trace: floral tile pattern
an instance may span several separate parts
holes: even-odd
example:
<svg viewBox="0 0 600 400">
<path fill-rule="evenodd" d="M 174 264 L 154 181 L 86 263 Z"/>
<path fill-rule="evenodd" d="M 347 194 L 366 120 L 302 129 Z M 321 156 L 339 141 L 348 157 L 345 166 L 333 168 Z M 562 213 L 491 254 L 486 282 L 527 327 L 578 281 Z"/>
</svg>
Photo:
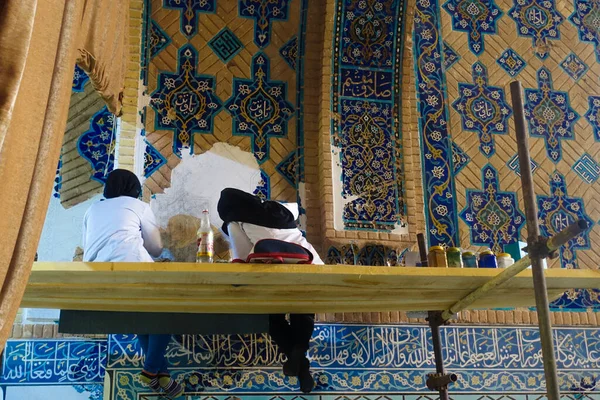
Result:
<svg viewBox="0 0 600 400">
<path fill-rule="evenodd" d="M 452 22 L 454 30 L 468 33 L 468 41 L 470 50 L 476 55 L 480 55 L 484 50 L 484 34 L 497 34 L 497 21 L 503 14 L 500 9 L 493 0 L 449 0 L 442 6 L 452 17 Z"/>
<path fill-rule="evenodd" d="M 566 184 L 564 176 L 556 171 L 550 177 L 551 196 L 537 195 L 538 209 L 538 219 L 541 233 L 545 236 L 549 237 L 556 234 L 571 224 L 580 219 L 585 220 L 588 224 L 588 230 L 583 234 L 573 239 L 560 248 L 561 267 L 566 268 L 578 268 L 577 262 L 576 251 L 590 248 L 589 232 L 594 224 L 594 221 L 586 214 L 583 199 L 568 196 Z"/>
<path fill-rule="evenodd" d="M 262 52 L 255 55 L 252 62 L 252 79 L 234 78 L 232 95 L 226 103 L 224 108 L 232 115 L 233 125 L 232 129 L 234 135 L 243 136 L 248 136 L 252 138 L 252 151 L 259 164 L 264 163 L 269 157 L 269 137 L 287 137 L 288 123 L 289 119 L 295 115 L 295 108 L 287 99 L 287 83 L 280 81 L 270 81 L 270 59 Z"/>
<path fill-rule="evenodd" d="M 495 252 L 502 252 L 504 245 L 518 242 L 521 229 L 525 223 L 525 217 L 519 209 L 516 193 L 500 190 L 497 171 L 489 164 L 482 169 L 483 190 L 467 189 L 466 198 L 467 205 L 460 215 L 464 222 L 469 226 L 471 234 L 471 243 L 476 245 L 487 246 Z"/>
<path fill-rule="evenodd" d="M 512 111 L 506 101 L 503 87 L 488 86 L 488 79 L 487 70 L 482 63 L 476 62 L 472 68 L 473 84 L 465 83 L 459 83 L 458 91 L 460 96 L 452 105 L 461 117 L 463 130 L 476 132 L 478 134 L 480 143 L 479 149 L 488 158 L 492 156 L 495 152 L 493 134 L 508 134 L 508 119 L 512 115 Z"/>
<path fill-rule="evenodd" d="M 533 44 L 534 52 L 539 58 L 543 60 L 547 58 L 549 54 L 550 48 L 549 40 L 555 40 L 560 39 L 560 25 L 565 19 L 556 8 L 555 0 L 515 0 L 514 5 L 509 11 L 510 17 L 516 22 L 519 35 L 525 37 L 531 37 Z"/>
<path fill-rule="evenodd" d="M 215 78 L 211 76 L 198 74 L 196 69 L 198 62 L 198 54 L 193 45 L 189 44 L 180 48 L 178 54 L 178 67 L 176 72 L 168 72 L 164 71 L 159 73 L 157 89 L 151 95 L 150 104 L 156 113 L 155 124 L 156 129 L 172 130 L 174 134 L 173 145 L 173 153 L 180 157 L 182 149 L 187 149 L 192 155 L 194 147 L 193 133 L 212 133 L 213 118 L 222 109 L 222 103 L 215 93 Z"/>
</svg>

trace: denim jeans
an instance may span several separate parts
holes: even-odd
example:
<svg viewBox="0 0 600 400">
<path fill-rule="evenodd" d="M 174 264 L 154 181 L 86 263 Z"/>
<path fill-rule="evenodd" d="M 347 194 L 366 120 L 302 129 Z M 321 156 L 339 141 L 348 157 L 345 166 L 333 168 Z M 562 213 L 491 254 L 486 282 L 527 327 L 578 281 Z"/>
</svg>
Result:
<svg viewBox="0 0 600 400">
<path fill-rule="evenodd" d="M 165 356 L 166 349 L 168 344 L 171 339 L 171 335 L 160 335 L 154 334 L 152 335 L 137 335 L 138 340 L 145 356 L 145 360 L 143 368 L 145 371 L 153 374 L 162 373 L 168 373 L 168 365 Z"/>
</svg>

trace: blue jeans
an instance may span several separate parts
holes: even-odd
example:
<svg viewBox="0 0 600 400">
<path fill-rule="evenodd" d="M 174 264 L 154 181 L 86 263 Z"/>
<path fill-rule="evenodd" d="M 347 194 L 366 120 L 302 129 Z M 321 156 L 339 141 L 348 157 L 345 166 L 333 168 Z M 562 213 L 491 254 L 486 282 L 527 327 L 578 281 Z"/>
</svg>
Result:
<svg viewBox="0 0 600 400">
<path fill-rule="evenodd" d="M 152 335 L 137 335 L 139 343 L 145 356 L 145 360 L 143 368 L 146 372 L 153 374 L 162 373 L 168 373 L 168 365 L 165 356 L 166 349 L 168 344 L 171 339 L 171 335 L 160 335 L 154 334 Z"/>
</svg>

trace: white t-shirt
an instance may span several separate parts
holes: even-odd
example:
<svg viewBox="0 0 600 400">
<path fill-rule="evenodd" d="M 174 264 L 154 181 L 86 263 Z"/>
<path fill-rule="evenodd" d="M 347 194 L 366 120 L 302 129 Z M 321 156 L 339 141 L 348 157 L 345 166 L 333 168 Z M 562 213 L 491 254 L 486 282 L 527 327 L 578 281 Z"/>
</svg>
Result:
<svg viewBox="0 0 600 400">
<path fill-rule="evenodd" d="M 288 229 L 277 229 L 264 227 L 247 223 L 236 222 L 230 222 L 227 229 L 228 229 L 231 245 L 233 258 L 245 260 L 252 251 L 255 244 L 259 241 L 265 239 L 275 239 L 299 245 L 310 251 L 313 256 L 313 264 L 324 264 L 314 248 L 303 236 L 300 230 L 296 228 Z"/>
<path fill-rule="evenodd" d="M 153 262 L 152 256 L 157 257 L 161 254 L 162 246 L 159 229 L 155 221 L 155 217 L 148 204 L 132 197 L 120 196 L 120 197 L 104 200 L 92 205 L 85 214 L 83 222 L 83 248 L 84 252 L 83 261 L 88 262 Z"/>
</svg>

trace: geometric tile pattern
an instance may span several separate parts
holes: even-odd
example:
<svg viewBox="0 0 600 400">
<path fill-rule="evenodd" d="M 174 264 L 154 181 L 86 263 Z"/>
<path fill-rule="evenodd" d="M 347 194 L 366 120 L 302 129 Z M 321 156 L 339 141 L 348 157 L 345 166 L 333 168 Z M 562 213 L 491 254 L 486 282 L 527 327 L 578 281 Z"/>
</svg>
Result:
<svg viewBox="0 0 600 400">
<path fill-rule="evenodd" d="M 177 9 L 181 12 L 180 19 L 180 30 L 186 37 L 191 38 L 196 34 L 198 27 L 198 13 L 214 13 L 216 9 L 216 0 L 163 0 L 163 7 L 167 9 Z"/>
<path fill-rule="evenodd" d="M 589 96 L 588 98 L 589 108 L 585 115 L 586 118 L 589 122 L 593 129 L 595 141 L 600 141 L 600 96 Z"/>
<path fill-rule="evenodd" d="M 568 196 L 565 178 L 558 172 L 556 171 L 550 175 L 550 195 L 537 195 L 539 227 L 542 234 L 548 237 L 556 234 L 578 220 L 583 218 L 588 224 L 588 228 L 584 233 L 573 239 L 560 248 L 561 267 L 570 269 L 578 268 L 576 253 L 577 250 L 586 250 L 590 248 L 589 233 L 594 223 L 586 213 L 584 207 L 584 203 L 582 199 Z"/>
<path fill-rule="evenodd" d="M 418 121 L 421 140 L 422 158 L 423 187 L 426 194 L 425 213 L 429 245 L 459 245 L 459 236 L 454 181 L 451 168 L 453 155 L 448 125 L 445 92 L 445 81 L 441 57 L 435 55 L 443 54 L 442 47 L 439 5 L 437 0 L 416 1 L 413 37 L 415 56 L 415 71 L 417 90 Z"/>
<path fill-rule="evenodd" d="M 297 171 L 298 159 L 298 151 L 293 151 L 284 158 L 276 167 L 277 170 L 290 185 L 297 188 L 297 173 L 300 171 Z"/>
<path fill-rule="evenodd" d="M 398 249 L 387 246 L 379 245 L 366 245 L 360 249 L 356 246 L 342 246 L 338 248 L 332 245 L 328 250 L 325 262 L 329 265 L 335 265 L 339 264 L 348 265 L 377 266 L 400 266 L 403 260 L 404 251 L 398 251 Z"/>
<path fill-rule="evenodd" d="M 263 200 L 268 200 L 271 198 L 270 187 L 270 178 L 268 174 L 261 170 L 261 179 L 258 184 L 256 188 L 252 193 L 257 196 Z"/>
<path fill-rule="evenodd" d="M 404 202 L 402 187 L 403 166 L 399 115 L 401 115 L 401 59 L 402 39 L 396 36 L 402 31 L 398 27 L 402 19 L 404 2 L 397 0 L 336 0 L 336 6 L 333 62 L 331 110 L 336 117 L 331 122 L 331 138 L 340 175 L 341 191 L 334 194 L 334 199 L 342 214 L 342 226 L 336 229 L 363 230 L 389 232 L 406 226 Z"/>
<path fill-rule="evenodd" d="M 561 297 L 550 303 L 551 311 L 596 311 L 600 310 L 600 289 L 573 289 L 564 293 Z"/>
<path fill-rule="evenodd" d="M 243 45 L 234 33 L 227 27 L 225 27 L 220 31 L 208 42 L 208 46 L 212 49 L 222 62 L 227 63 L 241 51 L 243 47 Z"/>
<path fill-rule="evenodd" d="M 456 176 L 471 160 L 469 156 L 465 153 L 463 149 L 458 146 L 453 140 L 452 142 L 453 166 L 453 174 Z"/>
<path fill-rule="evenodd" d="M 160 26 L 155 20 L 151 20 L 150 26 L 149 39 L 147 46 L 151 59 L 157 55 L 168 46 L 171 42 L 171 38 L 167 34 Z"/>
<path fill-rule="evenodd" d="M 510 47 L 503 52 L 497 60 L 497 62 L 511 77 L 515 77 L 517 75 L 526 67 L 526 63 L 524 59 L 515 51 Z"/>
<path fill-rule="evenodd" d="M 508 168 L 512 170 L 516 175 L 520 177 L 521 175 L 520 170 L 519 159 L 518 154 L 515 154 L 507 163 Z M 532 173 L 533 175 L 538 168 L 539 168 L 539 164 L 532 159 L 531 157 L 530 161 L 530 165 Z"/>
<path fill-rule="evenodd" d="M 446 71 L 447 70 L 452 67 L 455 63 L 459 61 L 460 57 L 456 52 L 449 44 L 444 41 L 443 44 L 444 60 L 443 64 Z"/>
<path fill-rule="evenodd" d="M 115 151 L 116 139 L 114 131 L 115 125 L 115 117 L 105 106 L 93 116 L 90 122 L 90 129 L 82 134 L 77 141 L 77 148 L 80 155 L 89 162 L 92 168 L 92 172 L 91 179 L 104 184 L 108 175 L 114 168 Z"/>
<path fill-rule="evenodd" d="M 589 68 L 575 53 L 571 53 L 559 64 L 564 72 L 568 74 L 574 81 L 578 81 L 587 71 Z"/>
<path fill-rule="evenodd" d="M 287 137 L 288 123 L 289 119 L 295 115 L 295 108 L 287 99 L 287 83 L 282 81 L 270 81 L 270 61 L 265 53 L 259 52 L 252 58 L 252 79 L 233 78 L 233 89 L 231 97 L 225 103 L 226 110 L 232 115 L 233 135 L 251 137 L 252 152 L 260 165 L 269 159 L 270 150 L 269 137 Z"/>
<path fill-rule="evenodd" d="M 155 123 L 155 129 L 171 130 L 174 132 L 173 145 L 173 153 L 181 157 L 181 149 L 189 149 L 190 154 L 194 154 L 193 150 L 194 144 L 193 136 L 195 132 L 202 133 L 212 133 L 213 118 L 222 109 L 222 103 L 215 93 L 215 77 L 197 74 L 198 53 L 190 43 L 178 49 L 178 66 L 176 72 L 163 71 L 158 74 L 158 82 L 156 90 L 151 94 L 150 104 L 156 112 Z"/>
<path fill-rule="evenodd" d="M 548 40 L 555 40 L 560 39 L 559 25 L 563 22 L 564 18 L 556 8 L 555 0 L 516 0 L 513 7 L 509 10 L 509 14 L 516 23 L 518 32 L 520 36 L 532 38 L 534 53 L 542 60 L 548 58 L 550 47 Z"/>
<path fill-rule="evenodd" d="M 504 245 L 515 243 L 519 240 L 520 231 L 525 222 L 525 217 L 519 209 L 516 193 L 500 191 L 498 173 L 489 163 L 482 169 L 483 190 L 467 189 L 466 198 L 466 206 L 460 214 L 465 223 L 469 226 L 471 235 L 471 243 L 475 245 L 487 246 L 496 252 L 503 252 Z"/>
<path fill-rule="evenodd" d="M 590 154 L 584 153 L 575 163 L 572 168 L 580 177 L 585 183 L 591 184 L 597 181 L 600 176 L 600 166 L 594 159 Z"/>
<path fill-rule="evenodd" d="M 144 177 L 147 178 L 149 177 L 162 166 L 167 162 L 166 158 L 153 146 L 149 142 L 145 140 L 145 144 L 146 146 L 144 154 Z"/>
<path fill-rule="evenodd" d="M 591 43 L 594 45 L 596 57 L 596 61 L 600 62 L 600 33 L 598 21 L 600 17 L 600 5 L 597 1 L 591 0 L 574 0 L 574 11 L 569 18 L 570 22 L 578 28 L 579 39 L 584 42 Z"/>
<path fill-rule="evenodd" d="M 452 16 L 452 22 L 454 30 L 468 33 L 468 42 L 470 50 L 476 55 L 480 55 L 484 50 L 484 34 L 497 34 L 497 28 L 496 23 L 503 13 L 493 0 L 448 0 L 443 6 L 446 11 Z"/>
<path fill-rule="evenodd" d="M 275 20 L 287 20 L 288 16 L 290 0 L 238 0 L 239 17 L 254 19 L 254 43 L 261 49 L 265 48 L 270 42 L 271 37 L 272 23 Z"/>
<path fill-rule="evenodd" d="M 562 158 L 561 139 L 575 139 L 574 127 L 579 115 L 570 106 L 568 92 L 554 91 L 550 72 L 547 68 L 543 67 L 537 72 L 538 89 L 525 88 L 525 109 L 524 114 L 528 121 L 530 136 L 544 138 L 547 155 L 555 164 Z"/>
<path fill-rule="evenodd" d="M 83 92 L 85 84 L 89 79 L 88 75 L 76 64 L 75 67 L 74 71 L 74 75 L 72 85 L 72 91 L 75 92 Z"/>
<path fill-rule="evenodd" d="M 473 84 L 463 83 L 458 84 L 459 97 L 452 105 L 461 116 L 463 130 L 475 132 L 478 134 L 480 143 L 479 149 L 486 157 L 490 157 L 495 153 L 494 142 L 492 134 L 508 134 L 508 119 L 513 114 L 505 99 L 504 89 L 500 87 L 488 86 L 488 79 L 487 70 L 482 63 L 476 62 L 472 68 Z"/>
<path fill-rule="evenodd" d="M 283 45 L 279 51 L 282 57 L 290 67 L 294 70 L 296 70 L 296 66 L 298 55 L 298 37 L 294 36 L 287 42 Z"/>
</svg>

